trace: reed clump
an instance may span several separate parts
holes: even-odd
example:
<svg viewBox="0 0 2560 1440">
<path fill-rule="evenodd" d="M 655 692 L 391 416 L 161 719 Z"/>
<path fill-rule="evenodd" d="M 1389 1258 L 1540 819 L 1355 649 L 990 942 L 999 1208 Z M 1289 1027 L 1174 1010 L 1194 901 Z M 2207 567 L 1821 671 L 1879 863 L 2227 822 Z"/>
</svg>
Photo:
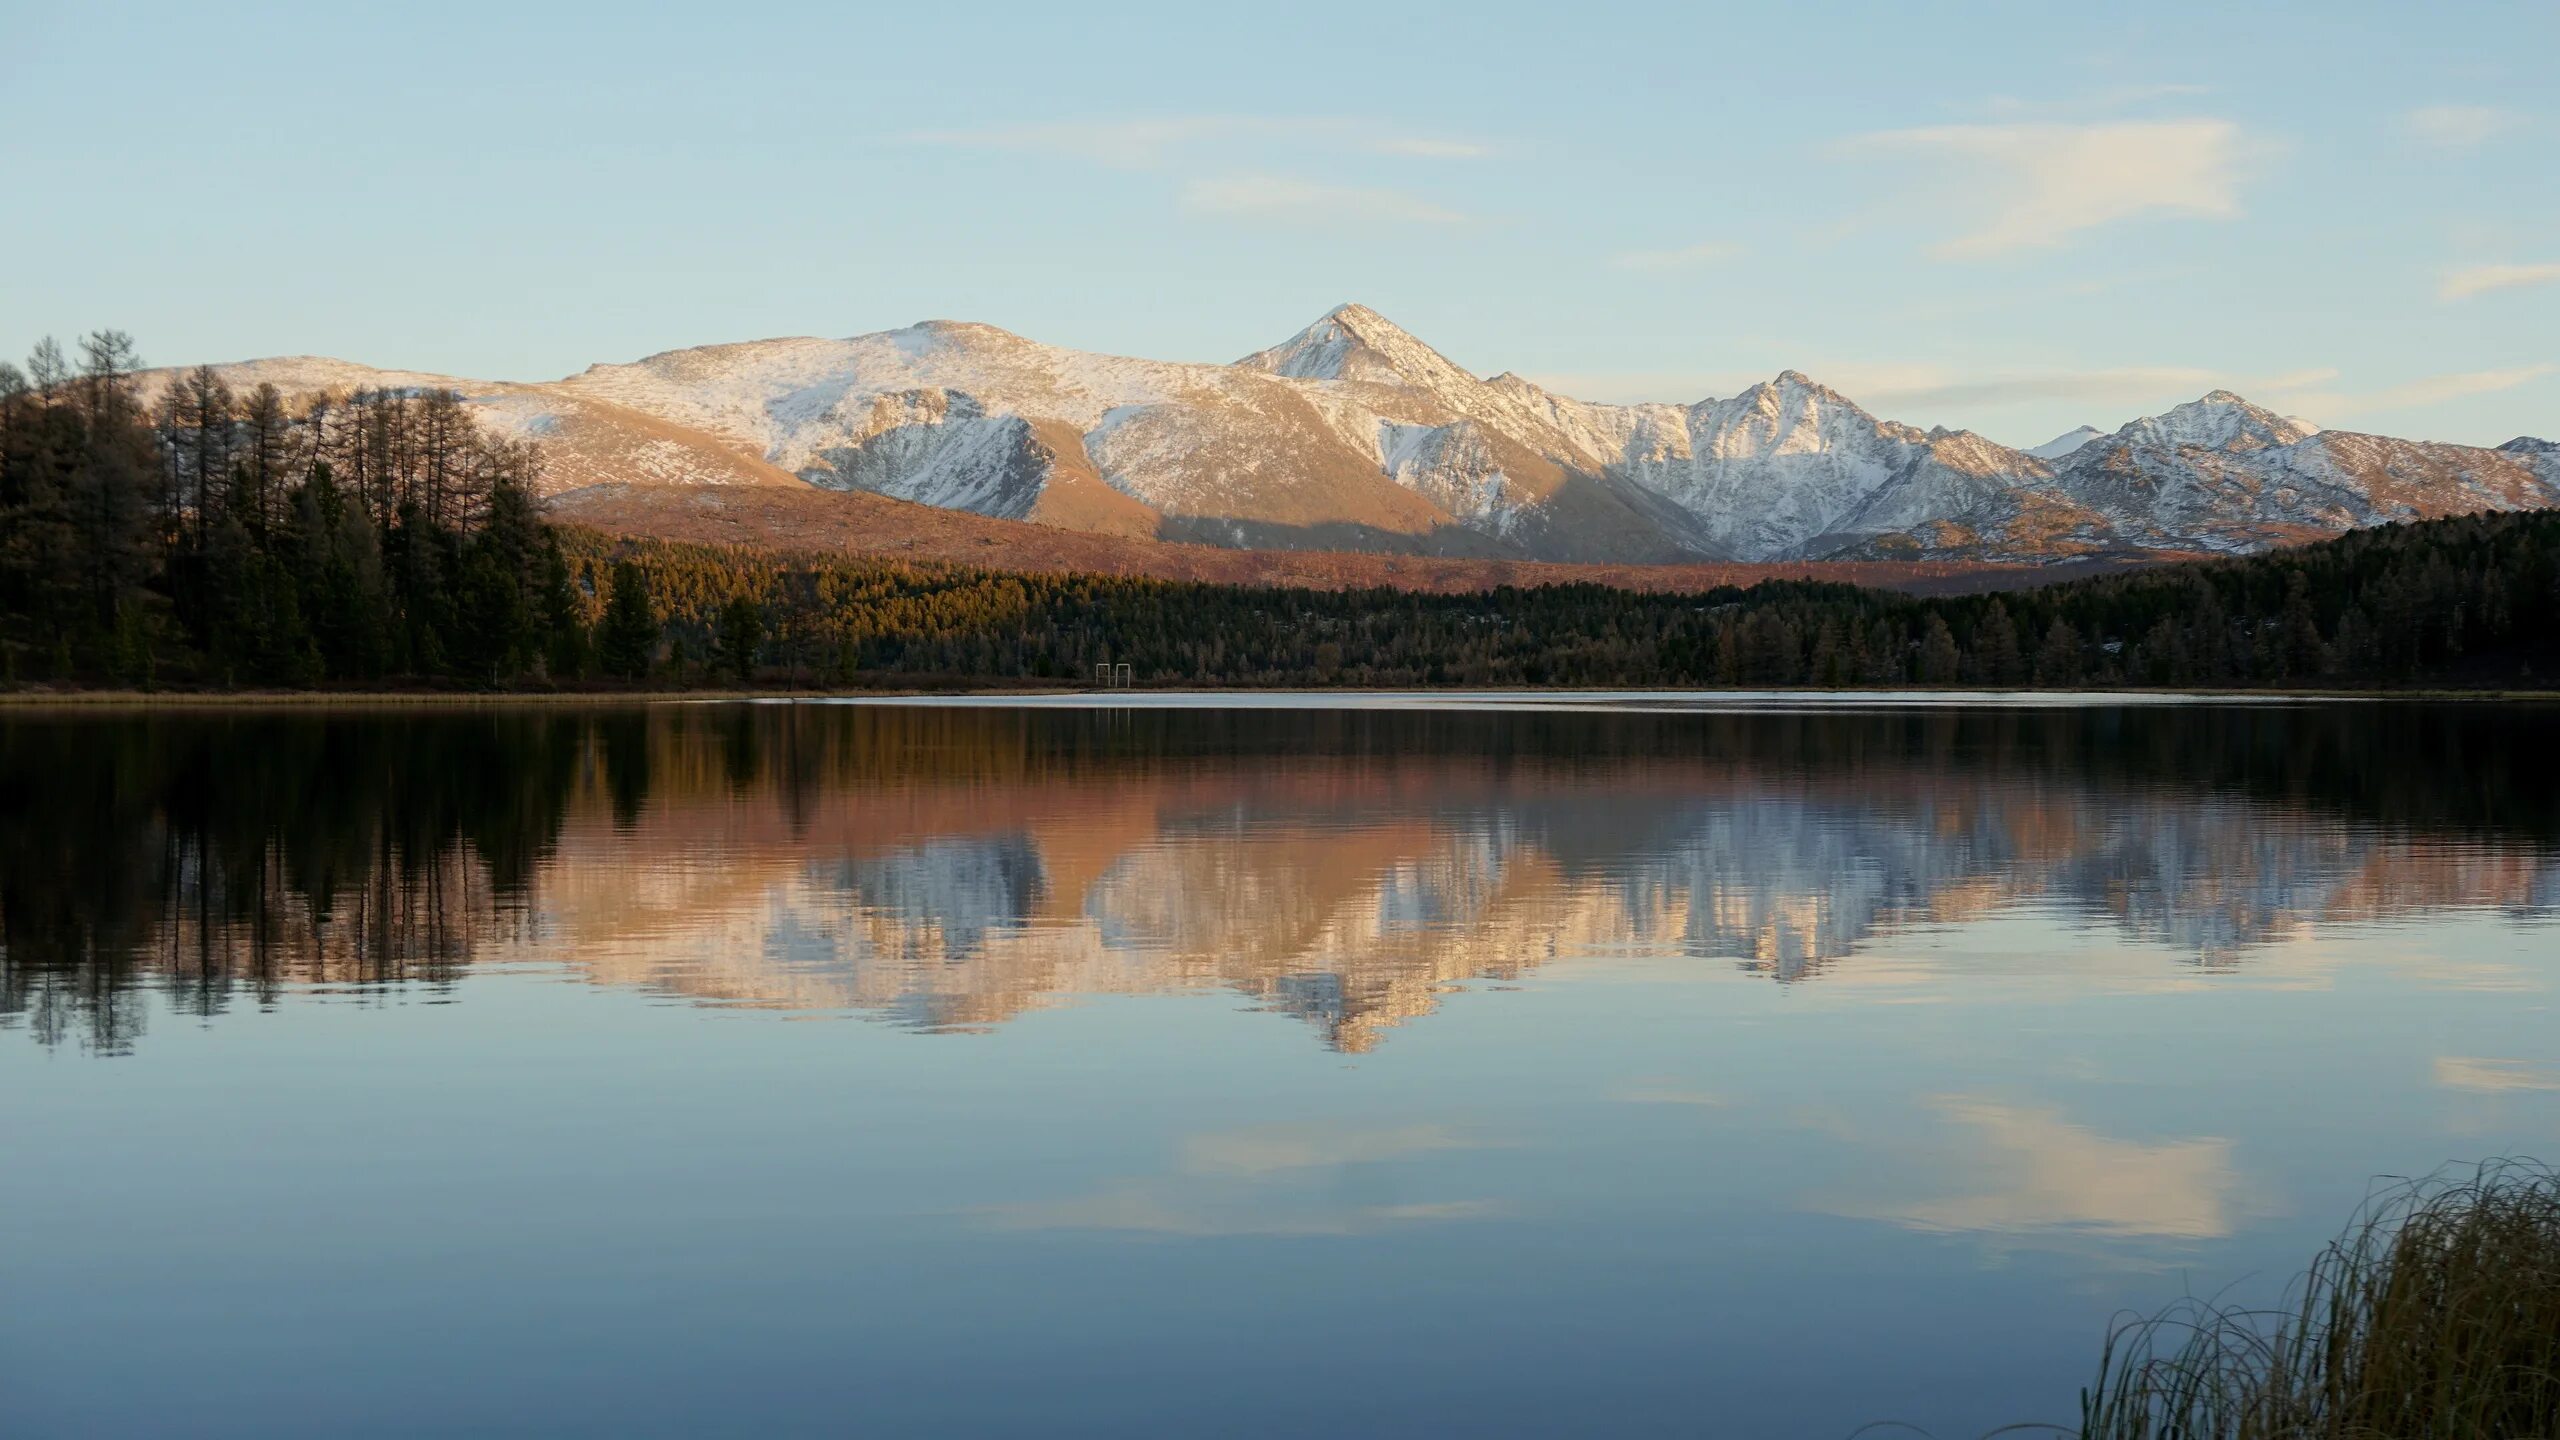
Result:
<svg viewBox="0 0 2560 1440">
<path fill-rule="evenodd" d="M 2513 1440 L 2560 1436 L 2560 1173 L 2535 1161 L 2507 1160 L 2412 1181 L 2398 1181 L 2375 1193 L 2275 1310 L 2244 1310 L 2192 1300 L 2157 1316 L 2120 1325 L 2109 1335 L 2095 1383 L 2082 1392 L 2082 1440 Z"/>
</svg>

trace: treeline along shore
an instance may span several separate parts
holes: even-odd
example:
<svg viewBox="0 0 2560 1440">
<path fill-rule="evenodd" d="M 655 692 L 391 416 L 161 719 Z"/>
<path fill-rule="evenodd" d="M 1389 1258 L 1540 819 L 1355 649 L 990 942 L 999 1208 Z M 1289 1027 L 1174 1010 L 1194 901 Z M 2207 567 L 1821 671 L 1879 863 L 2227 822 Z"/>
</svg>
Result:
<svg viewBox="0 0 2560 1440">
<path fill-rule="evenodd" d="M 533 441 L 488 434 L 450 391 L 375 390 L 289 401 L 269 386 L 236 395 L 207 367 L 145 386 L 132 340 L 110 330 L 0 366 L 0 684 L 15 689 L 575 690 L 1077 684 L 1108 663 L 1148 686 L 1664 686 L 2264 688 L 2547 688 L 2560 673 L 2560 514 L 2534 511 L 2391 525 L 2259 556 L 2161 566 L 2000 595 L 1926 597 L 1794 580 L 1676 595 L 1575 584 L 1461 594 L 1267 588 L 1080 574 L 1023 574 L 825 554 L 614 538 L 546 521 L 535 498 L 542 455 Z"/>
</svg>

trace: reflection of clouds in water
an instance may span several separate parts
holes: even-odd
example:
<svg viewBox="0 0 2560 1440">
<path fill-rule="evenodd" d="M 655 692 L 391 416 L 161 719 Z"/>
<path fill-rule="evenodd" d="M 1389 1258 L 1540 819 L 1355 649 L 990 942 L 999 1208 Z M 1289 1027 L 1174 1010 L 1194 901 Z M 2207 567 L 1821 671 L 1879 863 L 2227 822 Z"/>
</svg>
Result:
<svg viewBox="0 0 2560 1440">
<path fill-rule="evenodd" d="M 1183 1144 L 1184 1170 L 1198 1174 L 1266 1175 L 1283 1171 L 1381 1161 L 1427 1152 L 1489 1148 L 1489 1142 L 1441 1125 L 1415 1125 L 1391 1128 L 1345 1129 L 1313 1125 L 1274 1124 L 1189 1137 Z"/>
<path fill-rule="evenodd" d="M 2520 1092 L 2560 1092 L 2560 1068 L 2540 1066 L 2521 1060 L 2501 1058 L 2444 1056 L 2434 1060 L 2434 1082 L 2438 1087 L 2474 1093 L 2493 1094 Z"/>
<path fill-rule="evenodd" d="M 1698 1108 L 1721 1109 L 1732 1105 L 1730 1098 L 1719 1093 L 1688 1087 L 1668 1078 L 1648 1078 L 1630 1082 L 1609 1097 L 1620 1103 L 1685 1106 Z"/>
<path fill-rule="evenodd" d="M 1164 1174 L 1120 1179 L 1081 1196 L 987 1206 L 974 1213 L 1003 1229 L 1112 1231 L 1188 1237 L 1359 1235 L 1403 1225 L 1487 1218 L 1498 1215 L 1501 1207 L 1487 1199 L 1414 1199 L 1396 1193 L 1397 1161 L 1434 1153 L 1507 1147 L 1507 1143 L 1436 1124 L 1379 1127 L 1276 1124 L 1189 1136 L 1180 1144 L 1176 1164 Z"/>
<path fill-rule="evenodd" d="M 2232 1161 L 2231 1141 L 2205 1137 L 2149 1142 L 2111 1138 L 2069 1122 L 2057 1108 L 2011 1104 L 1978 1096 L 1944 1095 L 1923 1101 L 1924 1111 L 1940 1122 L 1937 1144 L 1915 1144 L 1904 1138 L 1876 1142 L 1870 1193 L 1814 1198 L 1808 1208 L 1937 1233 L 1996 1233 L 2011 1239 L 2043 1233 L 2180 1240 L 2221 1239 L 2256 1208 Z"/>
</svg>

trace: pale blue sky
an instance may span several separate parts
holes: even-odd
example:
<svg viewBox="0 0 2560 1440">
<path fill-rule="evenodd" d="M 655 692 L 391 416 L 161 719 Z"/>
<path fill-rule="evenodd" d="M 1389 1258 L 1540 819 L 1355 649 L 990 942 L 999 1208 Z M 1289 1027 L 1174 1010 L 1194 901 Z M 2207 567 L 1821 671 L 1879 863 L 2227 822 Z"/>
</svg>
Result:
<svg viewBox="0 0 2560 1440">
<path fill-rule="evenodd" d="M 2032 444 L 2082 421 L 2106 426 L 2221 385 L 2328 424 L 2482 443 L 2560 429 L 2560 7 L 2547 4 L 2003 6 L 1378 5 L 126 6 L 0 1 L 0 353 L 101 324 L 131 329 L 156 364 L 305 352 L 489 378 L 542 378 L 678 346 L 786 334 L 850 335 L 936 317 L 985 320 L 1052 343 L 1174 359 L 1227 360 L 1281 338 L 1343 299 L 1369 303 L 1480 373 L 1512 369 L 1590 398 L 1694 400 L 1794 366 L 1889 416 Z"/>
</svg>

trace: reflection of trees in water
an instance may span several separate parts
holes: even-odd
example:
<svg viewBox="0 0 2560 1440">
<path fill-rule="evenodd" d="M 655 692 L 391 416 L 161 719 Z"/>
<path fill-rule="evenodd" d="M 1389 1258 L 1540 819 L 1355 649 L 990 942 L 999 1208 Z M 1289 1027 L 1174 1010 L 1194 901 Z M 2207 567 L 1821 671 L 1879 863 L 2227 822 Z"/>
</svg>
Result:
<svg viewBox="0 0 2560 1440">
<path fill-rule="evenodd" d="M 992 1023 L 1062 989 L 1220 983 L 1315 1023 L 1353 1049 L 1458 978 L 1513 973 L 1557 948 L 1620 936 L 1733 959 L 1785 979 L 1810 974 L 1877 931 L 1913 919 L 1960 919 L 2020 893 L 2042 893 L 2189 952 L 2219 957 L 2317 914 L 2379 915 L 2414 904 L 2506 902 L 2547 884 L 2560 787 L 2546 709 L 2410 705 L 1926 711 L 1796 716 L 950 709 L 713 705 L 579 712 L 542 709 L 16 716 L 0 722 L 0 1021 L 114 1050 L 134 1042 L 146 985 L 191 1014 L 274 1000 L 287 985 L 443 984 L 494 950 L 548 954 L 533 921 L 594 890 L 597 914 L 617 919 L 616 876 L 642 859 L 677 877 L 659 933 L 689 904 L 735 905 L 684 885 L 680 871 L 763 866 L 806 902 L 786 916 L 768 897 L 759 948 L 819 1002 L 853 1004 L 927 1025 Z M 596 978 L 698 987 L 694 993 L 777 1004 L 752 957 L 718 984 L 596 960 Z"/>
<path fill-rule="evenodd" d="M 523 914 L 537 867 L 556 837 L 579 755 L 574 734 L 509 715 L 412 718 L 227 715 L 16 720 L 0 726 L 0 996 L 0 1017 L 21 1016 L 47 1042 L 79 1034 L 105 1050 L 129 1046 L 141 1024 L 129 992 L 147 978 L 185 1013 L 216 1014 L 238 997 L 269 1004 L 287 984 L 445 983 L 510 915 Z"/>
</svg>

